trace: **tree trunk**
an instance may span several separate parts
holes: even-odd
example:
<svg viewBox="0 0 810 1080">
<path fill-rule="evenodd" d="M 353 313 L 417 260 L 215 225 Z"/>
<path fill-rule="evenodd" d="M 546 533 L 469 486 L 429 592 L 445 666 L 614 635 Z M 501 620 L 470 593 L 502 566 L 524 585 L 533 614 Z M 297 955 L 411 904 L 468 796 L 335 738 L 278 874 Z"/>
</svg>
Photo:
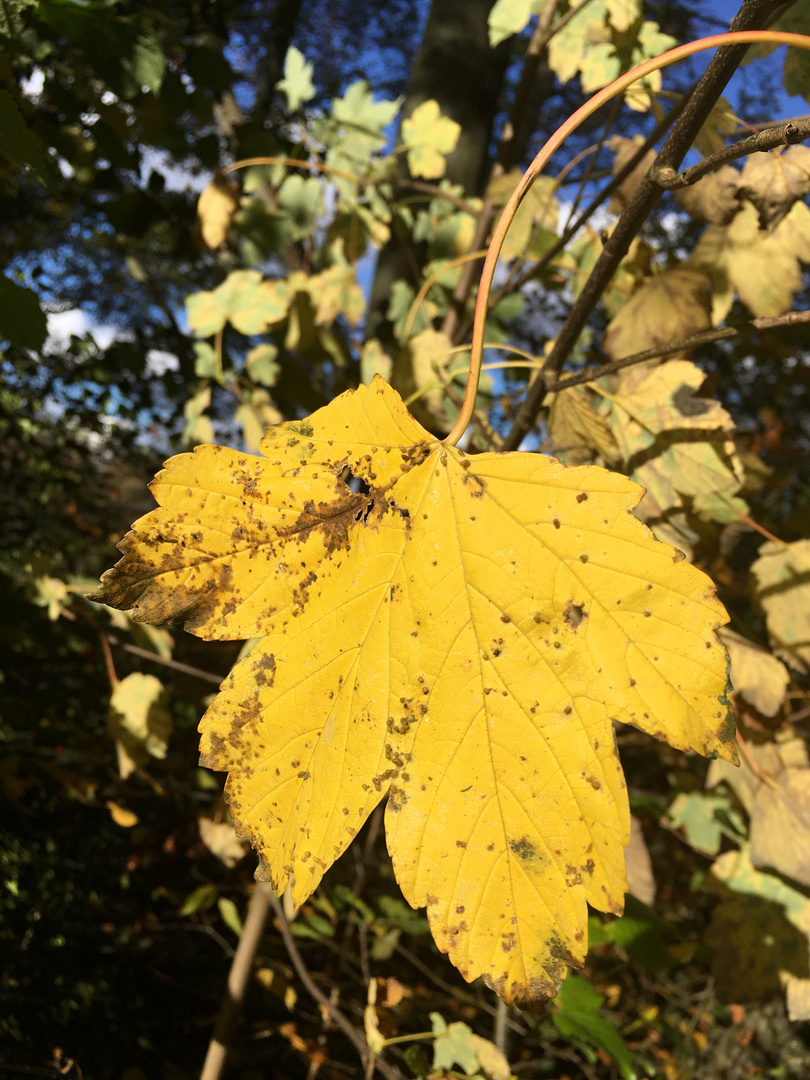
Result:
<svg viewBox="0 0 810 1080">
<path fill-rule="evenodd" d="M 462 131 L 455 150 L 447 159 L 447 178 L 462 185 L 468 194 L 480 194 L 485 186 L 491 163 L 489 154 L 494 120 L 510 52 L 508 42 L 493 49 L 489 45 L 487 19 L 494 0 L 433 0 L 420 46 L 414 61 L 402 116 L 406 118 L 424 101 L 435 98 L 444 113 L 461 125 Z M 389 352 L 397 350 L 385 315 L 392 286 L 399 279 L 414 282 L 414 267 L 402 243 L 394 236 L 380 252 L 370 298 L 366 337 L 379 337 Z M 416 252 L 417 262 L 421 262 L 421 254 Z"/>
</svg>

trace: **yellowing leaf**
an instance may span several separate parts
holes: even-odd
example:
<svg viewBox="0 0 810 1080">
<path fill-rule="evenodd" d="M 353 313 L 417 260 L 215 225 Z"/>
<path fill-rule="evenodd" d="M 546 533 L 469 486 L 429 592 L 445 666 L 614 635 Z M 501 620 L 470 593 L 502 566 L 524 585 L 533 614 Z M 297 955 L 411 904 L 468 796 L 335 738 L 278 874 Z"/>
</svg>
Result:
<svg viewBox="0 0 810 1080">
<path fill-rule="evenodd" d="M 740 126 L 740 122 L 726 98 L 721 96 L 713 106 L 697 137 L 695 144 L 702 156 L 706 157 L 722 150 L 726 144 L 726 136 L 734 134 Z"/>
<path fill-rule="evenodd" d="M 172 717 L 163 703 L 163 687 L 159 679 L 151 675 L 135 672 L 118 682 L 112 691 L 108 717 L 108 731 L 116 741 L 120 775 L 124 780 L 138 767 L 146 763 L 150 757 L 161 759 L 165 758 L 172 729 Z"/>
<path fill-rule="evenodd" d="M 764 715 L 770 717 L 776 714 L 783 701 L 789 680 L 789 675 L 784 665 L 778 659 L 725 627 L 719 635 L 729 651 L 731 662 L 731 679 L 734 690 Z"/>
<path fill-rule="evenodd" d="M 618 359 L 660 344 L 665 344 L 710 327 L 711 283 L 705 274 L 691 269 L 678 267 L 655 275 L 648 279 L 621 308 L 609 325 L 605 335 L 604 348 L 611 358 Z"/>
<path fill-rule="evenodd" d="M 631 514 L 641 491 L 625 477 L 594 467 L 566 468 L 547 456 L 525 453 L 468 455 L 435 439 L 410 416 L 396 393 L 378 376 L 371 385 L 344 394 L 305 420 L 277 426 L 261 441 L 262 459 L 211 445 L 172 459 L 152 487 L 160 507 L 140 520 L 122 543 L 124 559 L 104 577 L 95 598 L 151 622 L 179 621 L 205 639 L 264 637 L 234 668 L 200 724 L 202 763 L 230 773 L 226 788 L 237 827 L 261 852 L 261 876 L 301 905 L 387 793 L 386 832 L 397 878 L 410 905 L 426 908 L 434 938 L 468 980 L 481 975 L 507 1001 L 537 1001 L 555 993 L 568 965 L 584 961 L 588 903 L 603 911 L 621 912 L 625 888 L 623 848 L 629 837 L 628 795 L 615 750 L 613 721 L 627 722 L 678 747 L 734 759 L 733 730 L 726 700 L 726 655 L 713 630 L 727 619 L 707 577 L 654 537 Z M 346 468 L 369 488 L 355 494 L 340 478 Z"/>
<path fill-rule="evenodd" d="M 740 207 L 737 195 L 740 178 L 739 172 L 731 166 L 722 166 L 694 184 L 676 191 L 674 195 L 676 202 L 693 218 L 717 225 L 726 225 L 733 219 Z"/>
<path fill-rule="evenodd" d="M 621 183 L 612 197 L 609 206 L 611 212 L 618 214 L 627 206 L 635 194 L 656 157 L 655 150 L 649 150 Z M 608 141 L 608 148 L 616 153 L 612 171 L 615 177 L 634 156 L 644 141 L 642 135 L 631 139 L 620 136 L 612 136 Z"/>
<path fill-rule="evenodd" d="M 445 374 L 451 361 L 458 367 L 463 361 L 463 357 L 452 353 L 452 343 L 444 333 L 428 328 L 411 338 L 401 351 L 392 372 L 392 385 L 405 400 L 420 391 L 425 391 L 411 403 L 412 414 L 423 424 L 436 423 L 445 424 L 447 420 L 443 406 L 445 394 L 441 384 L 446 381 Z"/>
<path fill-rule="evenodd" d="M 382 345 L 378 339 L 372 338 L 363 343 L 360 360 L 361 381 L 367 385 L 371 383 L 374 376 L 378 374 L 390 382 L 392 370 L 392 359 L 384 350 Z"/>
<path fill-rule="evenodd" d="M 641 14 L 641 0 L 605 0 L 605 5 L 610 23 L 620 32 L 626 32 Z"/>
<path fill-rule="evenodd" d="M 759 557 L 750 569 L 757 582 L 756 599 L 765 611 L 769 636 L 777 654 L 793 668 L 803 674 L 810 672 L 810 540 L 806 539 L 789 544 L 766 543 L 761 547 Z"/>
<path fill-rule="evenodd" d="M 208 849 L 228 867 L 233 867 L 245 856 L 245 849 L 236 834 L 233 824 L 229 821 L 216 822 L 206 817 L 202 817 L 198 820 L 201 839 Z"/>
<path fill-rule="evenodd" d="M 771 869 L 805 886 L 810 885 L 810 768 L 786 768 L 774 778 L 774 785 L 760 783 L 751 809 L 750 850 L 752 864 L 758 868 Z"/>
<path fill-rule="evenodd" d="M 802 202 L 796 202 L 771 233 L 759 229 L 756 209 L 747 201 L 726 229 L 713 225 L 702 235 L 689 260 L 690 265 L 710 273 L 714 280 L 715 302 L 713 313 L 714 322 L 722 321 L 730 308 L 735 290 L 756 317 L 781 315 L 790 309 L 795 294 L 802 286 L 802 277 L 799 261 L 810 262 L 810 211 Z M 717 307 L 718 294 L 724 297 L 723 306 Z"/>
<path fill-rule="evenodd" d="M 488 18 L 489 39 L 490 45 L 494 47 L 507 38 L 523 30 L 529 22 L 532 12 L 538 9 L 537 0 L 496 0 L 490 11 Z M 539 8 L 543 6 L 543 0 L 540 0 Z"/>
<path fill-rule="evenodd" d="M 135 813 L 109 800 L 106 805 L 114 822 L 118 825 L 124 828 L 131 828 L 138 824 L 139 819 Z"/>
<path fill-rule="evenodd" d="M 412 174 L 430 179 L 437 179 L 445 175 L 445 157 L 455 149 L 461 129 L 461 125 L 442 114 L 438 102 L 431 99 L 422 103 L 402 123 L 402 138 L 407 150 L 408 167 Z"/>
<path fill-rule="evenodd" d="M 771 229 L 780 222 L 793 204 L 810 192 L 810 147 L 801 144 L 764 154 L 755 154 L 748 157 L 740 179 L 740 191 L 747 196 L 759 213 L 759 223 L 762 229 Z"/>
<path fill-rule="evenodd" d="M 522 255 L 529 245 L 535 229 L 541 228 L 556 232 L 559 218 L 559 204 L 554 197 L 555 183 L 553 178 L 540 176 L 535 182 L 521 203 L 508 230 L 502 249 L 502 258 L 511 259 Z M 486 197 L 496 206 L 505 205 L 522 176 L 521 170 L 517 169 L 496 178 L 489 186 Z"/>
<path fill-rule="evenodd" d="M 631 476 L 648 489 L 642 505 L 648 520 L 682 504 L 682 496 L 692 497 L 694 509 L 720 522 L 737 518 L 728 505 L 742 486 L 742 471 L 733 443 L 726 433 L 734 429 L 733 420 L 718 402 L 695 395 L 705 380 L 705 374 L 690 361 L 672 360 L 650 369 L 631 368 L 623 375 L 618 391 L 612 396 L 611 429 L 625 460 L 636 464 Z"/>
<path fill-rule="evenodd" d="M 221 330 L 229 320 L 240 333 L 253 334 L 262 332 L 271 324 L 284 318 L 292 298 L 292 290 L 285 281 L 263 281 L 259 271 L 251 270 L 233 271 L 217 289 L 190 295 L 186 301 L 187 314 L 190 327 L 198 337 L 207 337 Z"/>
<path fill-rule="evenodd" d="M 357 283 L 353 266 L 337 263 L 335 265 L 309 279 L 307 287 L 316 310 L 315 321 L 317 325 L 329 325 L 342 313 L 348 321 L 353 327 L 359 324 L 365 310 L 365 299 L 361 288 Z"/>
<path fill-rule="evenodd" d="M 551 69 L 564 84 L 576 75 L 590 50 L 596 45 L 610 40 L 610 32 L 605 22 L 606 16 L 606 8 L 604 0 L 593 0 L 588 4 L 583 6 L 564 27 L 551 38 L 548 47 L 548 62 Z"/>
<path fill-rule="evenodd" d="M 651 858 L 646 845 L 641 824 L 637 817 L 632 817 L 630 838 L 625 850 L 627 878 L 627 891 L 643 903 L 650 906 L 654 903 L 656 892 L 656 887 Z"/>
<path fill-rule="evenodd" d="M 202 192 L 198 200 L 197 213 L 201 236 L 207 247 L 211 249 L 218 249 L 225 243 L 230 225 L 239 206 L 239 202 L 235 187 L 221 174 L 217 174 Z"/>
<path fill-rule="evenodd" d="M 592 459 L 592 449 L 609 462 L 619 457 L 617 444 L 606 418 L 595 410 L 590 392 L 583 387 L 577 386 L 555 394 L 551 403 L 548 422 L 548 431 L 554 452 L 558 455 L 564 455 L 564 463 L 573 465 L 584 464 Z"/>
</svg>

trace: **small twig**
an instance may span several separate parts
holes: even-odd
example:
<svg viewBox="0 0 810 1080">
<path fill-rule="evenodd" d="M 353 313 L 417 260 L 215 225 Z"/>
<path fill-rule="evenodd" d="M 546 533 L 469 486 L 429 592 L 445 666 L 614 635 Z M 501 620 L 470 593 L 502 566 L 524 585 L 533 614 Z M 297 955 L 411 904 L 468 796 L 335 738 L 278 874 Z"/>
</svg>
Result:
<svg viewBox="0 0 810 1080">
<path fill-rule="evenodd" d="M 106 635 L 99 630 L 99 638 L 102 648 L 107 673 L 111 688 L 114 690 L 119 682 L 115 669 L 109 642 Z"/>
<path fill-rule="evenodd" d="M 508 1006 L 499 998 L 497 1003 L 495 1021 L 493 1029 L 493 1041 L 500 1052 L 507 1057 L 507 1030 Z"/>
<path fill-rule="evenodd" d="M 778 786 L 774 779 L 764 772 L 752 753 L 745 739 L 742 735 L 738 726 L 735 736 L 737 744 L 742 753 L 745 758 L 747 763 L 757 777 L 766 785 L 772 788 L 776 789 Z"/>
<path fill-rule="evenodd" d="M 465 1002 L 470 1002 L 494 1017 L 497 1017 L 497 1009 L 483 1002 L 476 1002 L 471 995 L 466 993 L 457 986 L 453 986 L 444 980 L 415 954 L 399 943 L 396 947 L 396 952 L 407 960 L 418 970 L 438 987 L 453 998 Z M 505 1023 L 507 1028 L 525 1037 L 528 1032 L 527 1028 L 507 1016 Z"/>
<path fill-rule="evenodd" d="M 317 986 L 305 965 L 294 937 L 291 932 L 282 904 L 268 885 L 269 900 L 275 912 L 278 927 L 291 961 L 303 985 L 312 998 L 317 1002 L 354 1046 L 358 1053 L 365 1069 L 372 1065 L 388 1080 L 399 1080 L 399 1074 L 384 1061 L 372 1054 L 362 1034 Z"/>
<path fill-rule="evenodd" d="M 555 393 L 573 386 L 585 384 L 633 365 L 649 360 L 664 357 L 703 345 L 740 336 L 753 330 L 768 330 L 797 325 L 810 322 L 810 310 L 790 312 L 781 316 L 757 318 L 736 327 L 727 327 L 704 331 L 612 361 L 557 380 L 548 384 L 548 393 Z"/>
<path fill-rule="evenodd" d="M 739 510 L 727 496 L 721 492 L 717 492 L 718 497 L 722 500 L 735 515 L 769 541 L 786 548 L 786 544 L 744 512 Z"/>
<path fill-rule="evenodd" d="M 269 884 L 259 883 L 255 888 L 250 900 L 244 927 L 232 963 L 223 1000 L 199 1080 L 218 1080 L 222 1073 L 231 1040 L 240 1014 L 245 991 L 255 955 L 262 937 L 269 909 L 270 899 L 275 897 Z"/>
<path fill-rule="evenodd" d="M 693 184 L 708 174 L 718 169 L 727 163 L 755 153 L 766 152 L 781 146 L 790 146 L 801 142 L 810 137 L 810 118 L 802 121 L 790 121 L 772 129 L 763 131 L 735 143 L 705 158 L 701 162 L 678 173 L 674 168 L 653 166 L 650 173 L 651 178 L 661 187 L 667 190 L 678 190 Z"/>
<path fill-rule="evenodd" d="M 219 686 L 226 676 L 222 676 L 164 657 L 145 649 L 121 641 L 114 637 L 109 637 L 110 643 L 136 656 L 215 684 Z"/>
</svg>

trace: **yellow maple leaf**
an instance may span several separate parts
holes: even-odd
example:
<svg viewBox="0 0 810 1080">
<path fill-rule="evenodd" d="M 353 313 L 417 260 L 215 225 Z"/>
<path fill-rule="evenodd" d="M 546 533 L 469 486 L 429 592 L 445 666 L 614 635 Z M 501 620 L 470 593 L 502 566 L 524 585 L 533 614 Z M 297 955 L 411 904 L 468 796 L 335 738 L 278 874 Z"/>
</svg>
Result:
<svg viewBox="0 0 810 1080">
<path fill-rule="evenodd" d="M 726 700 L 726 654 L 713 629 L 727 620 L 708 578 L 631 515 L 642 490 L 629 479 L 596 467 L 566 468 L 550 457 L 526 453 L 468 455 L 435 439 L 410 416 L 396 392 L 377 375 L 370 386 L 345 393 L 307 419 L 275 426 L 261 442 L 262 458 L 210 445 L 172 459 L 152 487 L 160 507 L 138 521 L 121 545 L 125 557 L 105 576 L 95 598 L 150 622 L 180 621 L 204 639 L 262 637 L 232 671 L 201 722 L 203 764 L 229 773 L 227 789 L 234 819 L 261 854 L 260 875 L 301 905 L 387 793 L 386 831 L 398 881 L 412 907 L 426 906 L 434 938 L 468 980 L 481 976 L 507 1001 L 535 1001 L 555 994 L 569 964 L 581 964 L 587 951 L 587 906 L 620 913 L 625 893 L 624 851 L 630 823 L 625 783 L 615 748 L 613 721 L 628 722 L 678 747 L 734 759 L 733 728 Z M 367 488 L 355 493 L 340 479 L 347 467 Z"/>
</svg>

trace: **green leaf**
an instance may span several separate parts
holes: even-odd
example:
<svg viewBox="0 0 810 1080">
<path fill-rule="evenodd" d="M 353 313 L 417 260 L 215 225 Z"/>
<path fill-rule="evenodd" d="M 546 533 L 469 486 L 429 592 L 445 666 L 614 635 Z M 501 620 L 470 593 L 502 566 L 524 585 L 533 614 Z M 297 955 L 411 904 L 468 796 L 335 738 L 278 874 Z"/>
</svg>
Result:
<svg viewBox="0 0 810 1080">
<path fill-rule="evenodd" d="M 218 891 L 216 886 L 212 884 L 203 884 L 194 889 L 186 898 L 178 913 L 181 917 L 193 914 L 197 912 L 206 910 L 214 905 L 217 900 Z"/>
<path fill-rule="evenodd" d="M 285 94 L 290 112 L 296 112 L 304 102 L 311 100 L 315 94 L 315 89 L 312 79 L 313 67 L 296 47 L 292 46 L 288 50 L 284 63 L 284 77 L 276 84 L 276 88 Z"/>
<path fill-rule="evenodd" d="M 696 792 L 678 794 L 668 810 L 670 819 L 674 826 L 683 828 L 688 842 L 692 848 L 708 855 L 714 855 L 718 853 L 723 835 L 728 836 L 738 840 L 744 833 L 742 821 L 732 807 L 728 795 Z"/>
<path fill-rule="evenodd" d="M 27 165 L 34 169 L 40 177 L 44 179 L 48 171 L 45 148 L 42 142 L 28 127 L 16 104 L 6 90 L 0 90 L 0 155 L 16 165 Z"/>
<path fill-rule="evenodd" d="M 193 347 L 195 355 L 195 375 L 200 378 L 214 378 L 217 374 L 217 359 L 215 350 L 208 342 L 195 342 Z"/>
<path fill-rule="evenodd" d="M 296 919 L 291 925 L 291 930 L 295 937 L 321 941 L 335 936 L 335 928 L 329 920 L 320 915 L 313 915 L 308 917 Z"/>
<path fill-rule="evenodd" d="M 198 337 L 207 337 L 220 331 L 228 321 L 241 333 L 250 335 L 262 332 L 271 324 L 280 321 L 286 314 L 293 295 L 284 281 L 264 281 L 260 272 L 255 270 L 233 271 L 217 289 L 193 294 L 186 299 L 186 310 L 190 328 Z"/>
<path fill-rule="evenodd" d="M 471 1039 L 472 1031 L 465 1023 L 457 1022 L 447 1025 L 439 1012 L 429 1013 L 435 1035 L 433 1068 L 451 1071 L 456 1064 L 460 1065 L 468 1075 L 475 1075 L 479 1070 L 479 1060 Z"/>
<path fill-rule="evenodd" d="M 596 991 L 586 979 L 569 973 L 556 999 L 557 1009 L 552 1016 L 553 1023 L 563 1037 L 577 1039 L 598 1049 L 606 1050 L 615 1061 L 624 1080 L 637 1080 L 630 1051 L 614 1026 L 600 1011 L 604 997 Z"/>
<path fill-rule="evenodd" d="M 0 339 L 15 345 L 35 350 L 41 349 L 47 337 L 47 319 L 39 304 L 37 294 L 32 290 L 17 284 L 0 274 Z"/>
<path fill-rule="evenodd" d="M 494 47 L 507 38 L 522 31 L 527 25 L 532 14 L 538 14 L 545 5 L 546 0 L 496 0 L 490 12 L 488 19 L 489 37 L 490 45 Z"/>
<path fill-rule="evenodd" d="M 288 214 L 292 222 L 292 240 L 302 239 L 311 233 L 318 215 L 322 210 L 321 185 L 317 179 L 304 177 L 299 174 L 292 174 L 287 176 L 280 188 L 278 198 L 279 207 Z"/>
<path fill-rule="evenodd" d="M 9 37 L 20 32 L 23 25 L 19 14 L 28 7 L 36 6 L 38 0 L 0 0 L 0 35 Z"/>
<path fill-rule="evenodd" d="M 281 369 L 276 359 L 279 350 L 274 345 L 265 343 L 254 347 L 247 355 L 245 369 L 247 375 L 255 382 L 266 387 L 274 386 Z"/>
<path fill-rule="evenodd" d="M 134 39 L 130 56 L 122 59 L 122 65 L 129 73 L 139 89 L 146 89 L 156 94 L 160 91 L 165 69 L 165 58 L 158 39 L 150 29 L 143 28 Z"/>
<path fill-rule="evenodd" d="M 333 100 L 333 119 L 339 123 L 373 136 L 375 147 L 385 141 L 381 131 L 395 118 L 399 108 L 398 102 L 385 100 L 375 102 L 368 83 L 363 80 L 358 80 L 350 85 L 343 97 Z"/>
<path fill-rule="evenodd" d="M 224 897 L 220 897 L 217 902 L 217 905 L 221 916 L 226 925 L 240 938 L 243 931 L 243 924 L 238 912 L 236 905 L 231 899 Z"/>
</svg>

